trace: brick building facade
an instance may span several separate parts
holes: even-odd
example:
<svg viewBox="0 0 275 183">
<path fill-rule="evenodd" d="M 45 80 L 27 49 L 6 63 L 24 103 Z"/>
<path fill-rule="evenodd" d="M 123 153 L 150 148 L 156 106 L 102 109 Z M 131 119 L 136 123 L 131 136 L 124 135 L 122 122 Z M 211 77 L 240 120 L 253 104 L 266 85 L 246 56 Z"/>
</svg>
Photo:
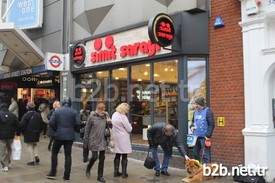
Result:
<svg viewBox="0 0 275 183">
<path fill-rule="evenodd" d="M 209 63 L 210 65 L 210 106 L 214 114 L 215 118 L 220 117 L 225 117 L 225 127 L 216 126 L 213 136 L 213 143 L 212 156 L 213 160 L 222 163 L 227 166 L 232 166 L 244 163 L 244 138 L 242 134 L 242 130 L 245 126 L 244 93 L 243 53 L 243 51 L 241 27 L 238 25 L 241 20 L 241 5 L 239 1 L 225 0 L 226 1 L 212 0 L 211 3 L 211 14 L 209 23 L 210 45 Z M 214 28 L 213 26 L 217 16 L 220 16 L 224 22 L 225 26 L 220 28 Z"/>
</svg>

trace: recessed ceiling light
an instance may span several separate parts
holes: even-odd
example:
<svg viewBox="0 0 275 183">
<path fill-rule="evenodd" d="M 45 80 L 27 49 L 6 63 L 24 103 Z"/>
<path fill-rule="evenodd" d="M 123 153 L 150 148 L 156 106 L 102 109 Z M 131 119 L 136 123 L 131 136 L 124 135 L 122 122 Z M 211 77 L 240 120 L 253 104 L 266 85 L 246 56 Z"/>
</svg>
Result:
<svg viewBox="0 0 275 183">
<path fill-rule="evenodd" d="M 115 80 L 119 80 L 119 77 L 115 77 Z"/>
<path fill-rule="evenodd" d="M 146 72 L 145 70 L 144 75 L 147 76 L 148 74 L 147 70 Z"/>
<path fill-rule="evenodd" d="M 146 67 L 149 67 L 151 65 L 149 64 L 145 64 Z"/>
<path fill-rule="evenodd" d="M 142 79 L 137 79 L 137 81 L 142 81 Z"/>
<path fill-rule="evenodd" d="M 100 71 L 96 73 L 101 74 L 104 72 Z"/>
</svg>

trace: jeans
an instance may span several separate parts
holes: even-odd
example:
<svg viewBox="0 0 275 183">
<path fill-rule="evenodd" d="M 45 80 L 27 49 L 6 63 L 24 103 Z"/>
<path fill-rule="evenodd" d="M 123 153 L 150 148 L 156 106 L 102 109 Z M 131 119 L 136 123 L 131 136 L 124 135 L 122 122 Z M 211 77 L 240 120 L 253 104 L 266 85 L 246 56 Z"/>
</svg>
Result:
<svg viewBox="0 0 275 183">
<path fill-rule="evenodd" d="M 210 163 L 211 161 L 211 147 L 205 147 L 205 138 L 203 137 L 198 137 L 195 145 L 193 149 L 194 151 L 194 158 L 197 160 L 201 162 L 201 157 L 203 158 L 202 163 Z M 200 152 L 202 149 L 202 156 L 200 156 Z"/>
<path fill-rule="evenodd" d="M 71 155 L 72 149 L 73 140 L 61 140 L 55 139 L 53 143 L 52 149 L 51 162 L 51 169 L 50 174 L 55 176 L 56 175 L 56 171 L 58 162 L 58 156 L 57 158 L 60 149 L 63 144 L 64 147 L 65 161 L 64 170 L 65 168 L 64 175 L 63 179 L 69 180 L 70 176 L 71 169 L 72 159 Z"/>
<path fill-rule="evenodd" d="M 151 152 L 156 163 L 155 170 L 158 171 L 167 171 L 169 165 L 170 157 L 165 149 L 162 148 L 164 152 L 163 163 L 162 161 L 162 166 L 160 166 L 160 163 L 157 152 L 158 146 L 157 144 L 156 146 L 154 146 L 150 147 Z"/>
</svg>

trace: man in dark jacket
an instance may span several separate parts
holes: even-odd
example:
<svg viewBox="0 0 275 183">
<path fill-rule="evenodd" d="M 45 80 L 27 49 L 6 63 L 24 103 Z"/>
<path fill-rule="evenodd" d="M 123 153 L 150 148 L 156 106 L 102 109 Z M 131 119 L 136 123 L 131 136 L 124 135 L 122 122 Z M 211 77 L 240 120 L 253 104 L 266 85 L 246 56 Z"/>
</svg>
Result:
<svg viewBox="0 0 275 183">
<path fill-rule="evenodd" d="M 8 170 L 9 165 L 11 161 L 11 143 L 12 145 L 14 139 L 15 133 L 17 130 L 17 129 L 19 122 L 15 114 L 14 114 L 8 110 L 8 105 L 4 103 L 0 105 L 0 161 L 2 165 L 2 171 L 3 171 L 7 172 Z"/>
<path fill-rule="evenodd" d="M 20 123 L 20 127 L 24 135 L 24 142 L 27 144 L 27 148 L 30 154 L 30 161 L 26 164 L 28 165 L 35 166 L 33 165 L 39 164 L 40 161 L 38 153 L 38 148 L 37 146 L 39 141 L 40 135 L 40 133 L 43 129 L 43 121 L 41 116 L 40 113 L 36 112 L 35 109 L 35 104 L 32 102 L 28 102 L 27 105 L 27 109 L 28 111 L 23 116 Z"/>
<path fill-rule="evenodd" d="M 182 156 L 187 160 L 190 158 L 186 155 L 186 151 L 184 149 L 183 145 L 178 138 L 178 134 L 174 127 L 172 125 L 162 122 L 152 125 L 147 131 L 147 136 L 150 150 L 151 150 L 153 157 L 156 162 L 156 166 L 155 169 L 156 171 L 155 176 L 160 176 L 160 173 L 167 176 L 171 176 L 170 175 L 167 171 L 169 164 L 170 157 L 172 156 L 172 149 L 174 144 L 178 149 Z M 160 164 L 159 159 L 157 153 L 157 149 L 159 145 L 161 146 L 164 152 L 164 156 L 162 165 L 160 168 Z"/>
<path fill-rule="evenodd" d="M 203 163 L 210 163 L 211 161 L 211 149 L 210 145 L 208 148 L 205 144 L 205 141 L 210 139 L 212 135 L 215 126 L 214 125 L 214 119 L 213 114 L 209 108 L 205 106 L 205 103 L 204 98 L 199 98 L 195 100 L 195 107 L 197 108 L 194 114 L 193 118 L 193 122 L 191 126 L 191 131 L 193 131 L 193 133 L 197 138 L 196 144 L 195 145 L 193 149 L 194 151 L 194 158 L 199 161 L 200 161 L 200 152 L 202 149 Z"/>
<path fill-rule="evenodd" d="M 70 179 L 71 165 L 72 161 L 71 154 L 73 141 L 75 140 L 75 129 L 79 128 L 80 124 L 80 119 L 79 115 L 76 110 L 72 109 L 71 106 L 71 100 L 69 97 L 65 97 L 63 101 L 62 102 L 62 107 L 56 110 L 55 111 L 50 119 L 50 123 L 49 124 L 51 128 L 56 132 L 54 133 L 55 139 L 52 147 L 51 166 L 51 170 L 49 174 L 48 173 L 47 178 L 51 179 L 55 179 L 57 166 L 57 156 L 61 146 L 64 146 L 65 162 L 65 169 L 63 178 L 65 181 Z"/>
</svg>

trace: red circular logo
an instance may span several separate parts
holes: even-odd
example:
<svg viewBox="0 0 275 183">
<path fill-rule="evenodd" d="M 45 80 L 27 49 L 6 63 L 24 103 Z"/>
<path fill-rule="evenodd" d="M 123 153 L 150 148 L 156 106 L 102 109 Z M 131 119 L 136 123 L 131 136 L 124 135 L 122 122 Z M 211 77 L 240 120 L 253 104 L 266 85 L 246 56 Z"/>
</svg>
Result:
<svg viewBox="0 0 275 183">
<path fill-rule="evenodd" d="M 105 38 L 105 46 L 110 49 L 113 45 L 114 44 L 114 40 L 113 36 L 109 35 Z"/>
<path fill-rule="evenodd" d="M 55 68 L 58 68 L 62 63 L 61 59 L 56 55 L 55 55 L 51 57 L 49 61 L 51 66 Z"/>
</svg>

